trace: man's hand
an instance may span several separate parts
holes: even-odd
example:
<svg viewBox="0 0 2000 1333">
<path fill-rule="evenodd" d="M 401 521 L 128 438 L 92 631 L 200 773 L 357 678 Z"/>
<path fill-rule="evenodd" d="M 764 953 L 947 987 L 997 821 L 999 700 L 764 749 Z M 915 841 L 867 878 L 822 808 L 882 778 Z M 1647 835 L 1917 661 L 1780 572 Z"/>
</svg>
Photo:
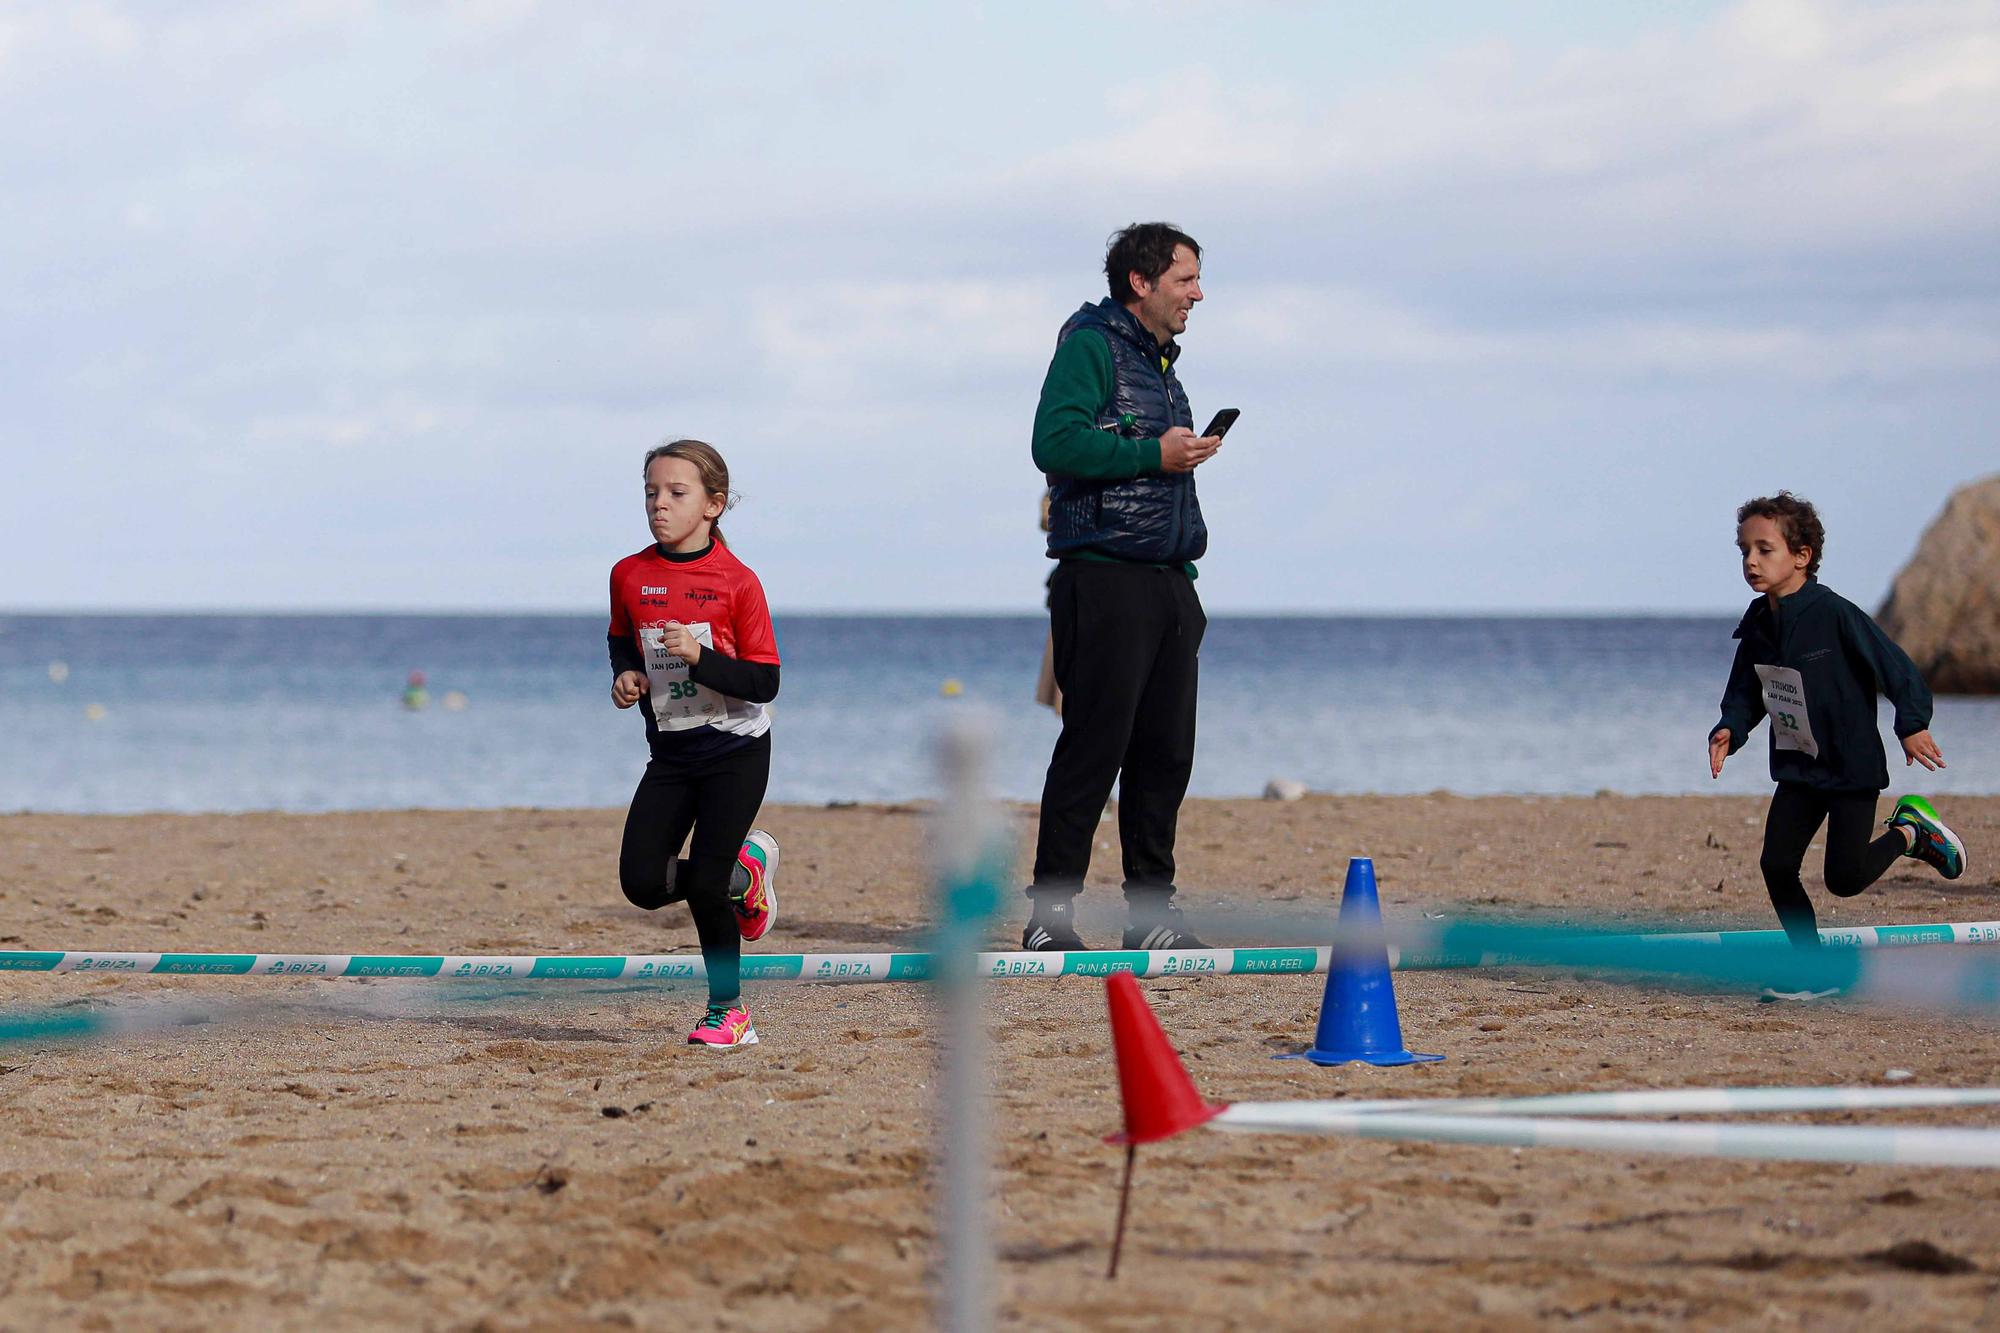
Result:
<svg viewBox="0 0 2000 1333">
<path fill-rule="evenodd" d="M 1938 746 L 1927 729 L 1901 739 L 1901 744 L 1906 757 L 1906 768 L 1914 763 L 1922 763 L 1929 771 L 1946 767 Z"/>
<path fill-rule="evenodd" d="M 1731 733 L 1728 728 L 1722 727 L 1712 733 L 1709 743 L 1709 755 L 1712 778 L 1718 778 L 1730 751 Z"/>
<path fill-rule="evenodd" d="M 642 671 L 625 671 L 616 676 L 612 689 L 612 697 L 615 705 L 621 709 L 629 708 L 649 691 L 649 679 Z"/>
<path fill-rule="evenodd" d="M 1160 439 L 1162 471 L 1171 473 L 1189 472 L 1216 453 L 1222 441 L 1220 436 L 1197 436 L 1191 428 L 1175 426 L 1169 429 Z"/>
<path fill-rule="evenodd" d="M 695 635 L 684 625 L 677 621 L 668 621 L 664 628 L 662 642 L 666 651 L 682 659 L 691 666 L 698 662 L 701 654 L 701 647 Z"/>
</svg>

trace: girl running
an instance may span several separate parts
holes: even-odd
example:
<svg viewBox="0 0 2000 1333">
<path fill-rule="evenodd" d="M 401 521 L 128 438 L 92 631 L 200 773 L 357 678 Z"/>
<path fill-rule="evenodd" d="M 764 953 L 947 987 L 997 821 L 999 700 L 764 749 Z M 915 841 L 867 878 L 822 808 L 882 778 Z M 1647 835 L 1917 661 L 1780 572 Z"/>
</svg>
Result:
<svg viewBox="0 0 2000 1333">
<path fill-rule="evenodd" d="M 740 999 L 740 941 L 761 939 L 775 920 L 778 845 L 767 832 L 750 829 L 766 790 L 770 755 L 768 702 L 779 693 L 780 658 L 760 581 L 726 546 L 717 521 L 731 503 L 727 465 L 711 444 L 683 438 L 650 450 L 644 462 L 645 504 L 654 544 L 617 562 L 611 574 L 608 643 L 614 675 L 611 698 L 621 710 L 646 699 L 642 715 L 651 754 L 628 811 L 620 853 L 620 882 L 626 898 L 648 911 L 685 898 L 693 915 L 708 975 L 709 1005 L 687 1042 L 719 1049 L 750 1045 L 760 1040 Z M 686 859 L 676 859 L 693 832 Z"/>
<path fill-rule="evenodd" d="M 1966 849 L 1925 798 L 1909 794 L 1896 801 L 1886 833 L 1870 841 L 1878 795 L 1889 781 L 1875 714 L 1878 693 L 1894 703 L 1894 727 L 1907 761 L 1934 770 L 1946 766 L 1930 731 L 1932 697 L 1913 662 L 1862 610 L 1817 582 L 1825 532 L 1812 504 L 1787 492 L 1748 501 L 1738 509 L 1737 543 L 1745 579 L 1758 596 L 1735 631 L 1738 643 L 1718 722 L 1708 738 L 1712 776 L 1719 776 L 1726 757 L 1742 747 L 1759 719 L 1771 721 L 1770 768 L 1777 787 L 1769 809 L 1760 865 L 1774 909 L 1795 947 L 1818 947 L 1816 917 L 1799 875 L 1808 846 L 1823 821 L 1827 827 L 1823 877 L 1828 891 L 1841 898 L 1860 894 L 1903 855 L 1927 862 L 1949 880 L 1963 874 Z"/>
</svg>

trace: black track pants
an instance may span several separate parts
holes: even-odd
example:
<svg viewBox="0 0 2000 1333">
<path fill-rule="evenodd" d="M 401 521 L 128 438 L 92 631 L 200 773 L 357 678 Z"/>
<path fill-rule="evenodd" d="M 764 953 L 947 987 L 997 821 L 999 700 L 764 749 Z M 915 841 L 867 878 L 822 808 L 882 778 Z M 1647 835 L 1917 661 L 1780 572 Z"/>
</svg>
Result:
<svg viewBox="0 0 2000 1333">
<path fill-rule="evenodd" d="M 1770 898 L 1788 938 L 1799 947 L 1818 947 L 1816 916 L 1801 881 L 1800 871 L 1810 843 L 1823 821 L 1828 829 L 1823 867 L 1826 887 L 1835 897 L 1854 897 L 1876 882 L 1907 849 L 1902 832 L 1893 828 L 1870 841 L 1875 824 L 1877 794 L 1826 792 L 1803 784 L 1779 782 L 1768 811 L 1760 866 Z"/>
<path fill-rule="evenodd" d="M 1063 696 L 1062 727 L 1045 778 L 1031 896 L 1075 894 L 1088 870 L 1099 819 L 1115 781 L 1119 783 L 1119 826 L 1127 900 L 1173 892 L 1177 815 L 1191 775 L 1195 745 L 1199 647 L 1207 623 L 1191 580 L 1179 568 L 1075 560 L 1062 562 L 1049 584 L 1054 674 Z"/>
<path fill-rule="evenodd" d="M 707 970 L 711 1003 L 733 1003 L 740 995 L 740 937 L 728 893 L 730 877 L 762 802 L 769 774 L 770 742 L 768 732 L 743 747 L 693 765 L 651 758 L 635 791 L 624 828 L 619 865 L 621 887 L 628 900 L 649 911 L 684 898 L 692 913 Z M 686 860 L 675 860 L 692 830 L 693 837 Z"/>
</svg>

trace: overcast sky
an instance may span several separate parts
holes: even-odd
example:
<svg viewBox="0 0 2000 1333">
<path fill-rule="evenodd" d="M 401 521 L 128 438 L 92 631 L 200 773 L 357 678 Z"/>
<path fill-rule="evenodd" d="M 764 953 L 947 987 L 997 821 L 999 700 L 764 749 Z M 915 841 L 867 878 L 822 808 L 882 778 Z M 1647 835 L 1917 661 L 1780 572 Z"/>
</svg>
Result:
<svg viewBox="0 0 2000 1333">
<path fill-rule="evenodd" d="M 309 3 L 241 5 L 7 4 L 0 30 L 0 608 L 598 609 L 612 560 L 645 544 L 638 460 L 661 437 L 696 434 L 724 449 L 743 500 L 727 527 L 779 610 L 1039 608 L 1043 575 L 1028 427 L 1057 325 L 1101 288 L 1104 237 L 1134 218 L 1173 219 L 1205 245 L 1205 289 L 1179 363 L 1198 418 L 1237 405 L 1242 422 L 1198 478 L 1213 537 L 1199 586 L 1210 611 L 1735 610 L 1747 600 L 1731 546 L 1735 503 L 1786 486 L 1817 500 L 1828 523 L 1827 583 L 1872 607 L 1951 488 L 2000 464 L 2000 3 L 1138 4 Z"/>
</svg>

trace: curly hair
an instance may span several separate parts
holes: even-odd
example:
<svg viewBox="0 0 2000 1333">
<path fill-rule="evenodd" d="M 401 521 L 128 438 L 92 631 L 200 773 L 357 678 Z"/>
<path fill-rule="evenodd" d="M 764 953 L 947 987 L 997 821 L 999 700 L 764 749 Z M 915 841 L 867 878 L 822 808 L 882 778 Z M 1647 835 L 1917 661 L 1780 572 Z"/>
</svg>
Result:
<svg viewBox="0 0 2000 1333">
<path fill-rule="evenodd" d="M 1788 549 L 1792 551 L 1810 550 L 1807 574 L 1816 574 L 1820 566 L 1825 538 L 1824 527 L 1811 501 L 1782 490 L 1775 495 L 1751 499 L 1738 507 L 1736 519 L 1739 526 L 1750 517 L 1766 517 L 1776 523 Z"/>
</svg>

